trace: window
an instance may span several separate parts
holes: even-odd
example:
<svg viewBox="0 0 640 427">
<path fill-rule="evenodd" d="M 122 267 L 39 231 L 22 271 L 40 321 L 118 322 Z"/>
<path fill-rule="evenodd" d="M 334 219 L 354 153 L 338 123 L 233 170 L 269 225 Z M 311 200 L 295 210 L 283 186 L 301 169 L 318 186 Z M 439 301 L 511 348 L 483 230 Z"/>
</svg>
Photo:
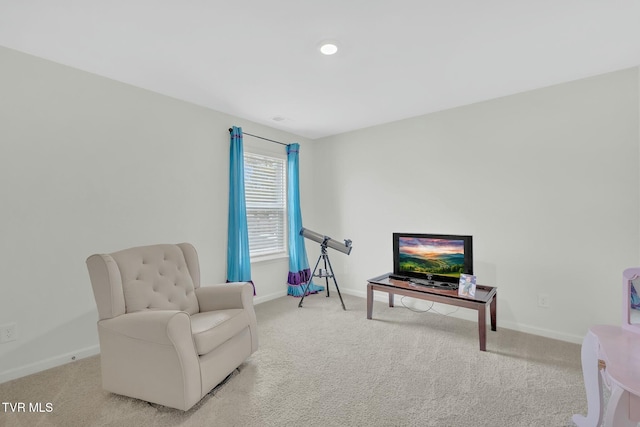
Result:
<svg viewBox="0 0 640 427">
<path fill-rule="evenodd" d="M 286 219 L 286 159 L 244 152 L 244 162 L 245 192 L 250 253 L 252 260 L 259 257 L 285 255 L 287 250 Z"/>
</svg>

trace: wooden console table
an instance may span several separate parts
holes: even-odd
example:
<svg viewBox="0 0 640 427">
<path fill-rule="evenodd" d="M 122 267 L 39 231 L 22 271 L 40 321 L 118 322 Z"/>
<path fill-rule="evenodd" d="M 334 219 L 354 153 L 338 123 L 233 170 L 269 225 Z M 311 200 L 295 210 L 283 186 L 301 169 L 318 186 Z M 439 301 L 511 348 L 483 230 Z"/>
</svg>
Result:
<svg viewBox="0 0 640 427">
<path fill-rule="evenodd" d="M 486 321 L 487 305 L 489 308 L 492 332 L 497 330 L 496 316 L 497 308 L 497 287 L 477 285 L 475 297 L 458 296 L 458 290 L 439 289 L 413 284 L 399 280 L 389 279 L 389 273 L 381 276 L 368 280 L 367 291 L 367 319 L 372 319 L 373 303 L 373 291 L 380 291 L 389 293 L 389 307 L 394 307 L 394 298 L 395 294 L 461 307 L 478 310 L 478 324 L 480 351 L 486 351 Z"/>
</svg>

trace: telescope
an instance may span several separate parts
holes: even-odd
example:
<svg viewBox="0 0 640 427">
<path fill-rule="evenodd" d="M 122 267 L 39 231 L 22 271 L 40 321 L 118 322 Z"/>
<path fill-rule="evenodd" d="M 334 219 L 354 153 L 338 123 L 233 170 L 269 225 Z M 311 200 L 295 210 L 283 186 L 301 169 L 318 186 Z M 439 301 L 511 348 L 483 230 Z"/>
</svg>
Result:
<svg viewBox="0 0 640 427">
<path fill-rule="evenodd" d="M 311 282 L 314 277 L 325 278 L 327 295 L 329 298 L 329 278 L 332 278 L 339 296 L 343 310 L 346 310 L 333 269 L 331 265 L 327 251 L 328 247 L 349 255 L 352 248 L 352 241 L 348 239 L 340 242 L 329 237 L 307 229 L 303 227 L 300 231 L 300 235 L 321 244 L 321 253 L 303 291 L 302 297 L 297 307 L 301 307 L 307 293 Z M 325 267 L 317 269 L 322 259 Z"/>
<path fill-rule="evenodd" d="M 350 254 L 352 247 L 352 241 L 346 238 L 342 243 L 329 237 L 315 232 L 310 230 L 303 227 L 300 231 L 300 235 L 306 238 L 314 241 L 324 246 L 324 247 L 328 247 L 341 252 L 348 255 Z"/>
</svg>

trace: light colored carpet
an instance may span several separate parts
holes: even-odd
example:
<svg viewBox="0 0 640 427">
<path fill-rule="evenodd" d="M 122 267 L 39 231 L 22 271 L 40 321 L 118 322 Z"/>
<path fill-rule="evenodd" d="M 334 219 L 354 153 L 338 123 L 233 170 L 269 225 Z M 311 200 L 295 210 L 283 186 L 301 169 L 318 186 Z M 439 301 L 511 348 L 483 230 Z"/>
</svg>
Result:
<svg viewBox="0 0 640 427">
<path fill-rule="evenodd" d="M 52 403 L 53 411 L 49 413 L 5 413 L 0 406 L 0 425 L 5 426 L 296 426 L 430 426 L 551 427 L 572 426 L 571 417 L 574 413 L 586 414 L 586 400 L 581 373 L 579 345 L 553 340 L 500 328 L 499 312 L 497 332 L 488 331 L 487 352 L 479 352 L 477 325 L 472 322 L 432 313 L 417 313 L 402 307 L 398 296 L 395 309 L 376 301 L 372 320 L 366 320 L 366 300 L 344 294 L 347 311 L 343 311 L 336 293 L 329 298 L 322 294 L 306 297 L 303 308 L 297 308 L 298 299 L 285 297 L 258 305 L 256 309 L 260 338 L 260 347 L 230 378 L 187 413 L 108 393 L 100 388 L 99 357 L 92 357 L 0 385 L 0 401 Z"/>
</svg>

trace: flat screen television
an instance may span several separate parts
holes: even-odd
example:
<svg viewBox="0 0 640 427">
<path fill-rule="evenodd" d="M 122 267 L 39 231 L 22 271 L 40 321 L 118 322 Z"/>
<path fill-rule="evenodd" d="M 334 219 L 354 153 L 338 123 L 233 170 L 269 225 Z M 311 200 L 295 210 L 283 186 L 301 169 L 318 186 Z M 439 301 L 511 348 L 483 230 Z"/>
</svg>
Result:
<svg viewBox="0 0 640 427">
<path fill-rule="evenodd" d="M 472 236 L 459 235 L 405 233 L 393 233 L 393 239 L 394 275 L 450 283 L 459 283 L 460 273 L 473 274 L 473 259 Z"/>
</svg>

